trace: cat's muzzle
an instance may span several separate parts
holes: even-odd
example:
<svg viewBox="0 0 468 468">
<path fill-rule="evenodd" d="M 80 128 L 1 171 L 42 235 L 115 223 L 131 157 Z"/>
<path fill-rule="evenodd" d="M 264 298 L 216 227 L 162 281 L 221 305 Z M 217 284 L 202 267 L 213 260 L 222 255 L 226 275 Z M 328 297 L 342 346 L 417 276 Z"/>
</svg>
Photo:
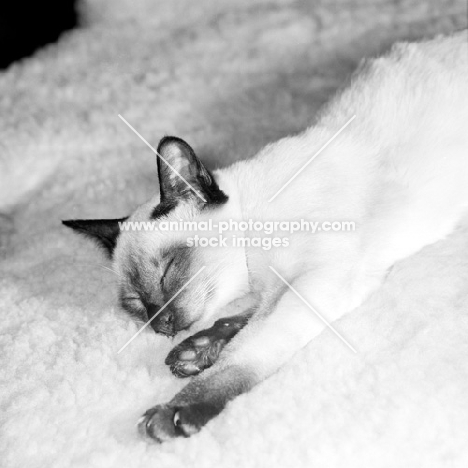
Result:
<svg viewBox="0 0 468 468">
<path fill-rule="evenodd" d="M 159 313 L 159 308 L 156 306 L 150 306 L 148 309 L 148 316 L 151 321 L 151 326 L 156 333 L 171 337 L 172 337 L 176 334 L 175 327 L 175 323 L 173 311 L 168 308 Z"/>
</svg>

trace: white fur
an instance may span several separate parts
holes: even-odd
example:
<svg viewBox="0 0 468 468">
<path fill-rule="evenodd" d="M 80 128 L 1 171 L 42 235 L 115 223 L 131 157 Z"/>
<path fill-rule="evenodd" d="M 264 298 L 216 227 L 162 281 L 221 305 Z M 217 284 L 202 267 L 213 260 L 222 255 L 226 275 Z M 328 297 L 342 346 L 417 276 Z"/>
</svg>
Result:
<svg viewBox="0 0 468 468">
<path fill-rule="evenodd" d="M 294 233 L 289 247 L 264 251 L 251 249 L 246 252 L 252 284 L 264 296 L 260 314 L 269 316 L 255 321 L 236 340 L 223 358 L 225 365 L 240 364 L 252 366 L 259 371 L 259 378 L 267 375 L 324 329 L 325 325 L 269 270 L 271 265 L 307 299 L 329 321 L 335 320 L 358 305 L 381 281 L 388 269 L 396 262 L 449 234 L 457 224 L 468 207 L 468 88 L 467 84 L 468 66 L 465 32 L 452 37 L 421 44 L 395 46 L 389 55 L 369 63 L 348 89 L 328 106 L 318 124 L 298 136 L 287 138 L 267 147 L 256 157 L 219 172 L 221 184 L 237 184 L 237 193 L 228 192 L 240 206 L 243 219 L 268 220 L 353 220 L 356 224 L 356 232 Z M 356 118 L 343 133 L 271 202 L 267 201 L 355 114 Z M 224 213 L 215 215 L 216 219 L 223 219 Z"/>
</svg>

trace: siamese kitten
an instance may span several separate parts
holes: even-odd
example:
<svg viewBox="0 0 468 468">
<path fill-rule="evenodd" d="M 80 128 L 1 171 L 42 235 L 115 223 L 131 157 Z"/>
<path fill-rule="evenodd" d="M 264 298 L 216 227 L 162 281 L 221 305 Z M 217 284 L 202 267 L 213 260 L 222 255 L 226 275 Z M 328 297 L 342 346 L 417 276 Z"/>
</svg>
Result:
<svg viewBox="0 0 468 468">
<path fill-rule="evenodd" d="M 230 400 L 253 387 L 284 365 L 327 326 L 315 312 L 331 323 L 356 307 L 382 282 L 388 269 L 397 261 L 446 236 L 453 230 L 468 207 L 468 54 L 465 32 L 419 44 L 399 44 L 389 55 L 366 64 L 350 86 L 327 106 L 317 124 L 300 134 L 267 146 L 254 158 L 212 173 L 206 169 L 187 142 L 175 137 L 163 137 L 158 148 L 159 193 L 127 218 L 102 220 L 64 220 L 64 224 L 97 240 L 107 250 L 120 277 L 119 291 L 122 308 L 142 323 L 151 320 L 153 331 L 172 337 L 184 329 L 196 333 L 179 344 L 165 360 L 177 377 L 193 376 L 187 386 L 168 403 L 149 409 L 139 421 L 140 433 L 157 441 L 194 434 L 221 411 Z M 272 234 L 232 229 L 226 234 L 228 241 L 225 247 L 193 246 L 193 231 L 120 230 L 119 222 L 174 221 L 182 220 L 222 222 L 227 220 L 282 221 L 307 220 L 321 222 L 354 221 L 356 230 L 337 232 L 321 230 L 286 233 L 279 228 Z M 279 237 L 279 245 L 268 249 L 230 241 L 256 238 Z M 356 118 L 314 159 L 315 155 L 354 114 Z M 353 345 L 352 335 L 344 343 L 337 339 L 336 346 Z"/>
</svg>

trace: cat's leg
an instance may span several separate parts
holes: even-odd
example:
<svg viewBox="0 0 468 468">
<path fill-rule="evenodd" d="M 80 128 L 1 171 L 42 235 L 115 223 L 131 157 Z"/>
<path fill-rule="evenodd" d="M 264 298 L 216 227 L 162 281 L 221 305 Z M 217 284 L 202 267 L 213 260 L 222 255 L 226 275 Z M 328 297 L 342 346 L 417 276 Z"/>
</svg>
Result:
<svg viewBox="0 0 468 468">
<path fill-rule="evenodd" d="M 324 323 L 290 290 L 283 286 L 284 293 L 277 299 L 278 293 L 273 301 L 265 301 L 258 313 L 251 319 L 247 325 L 226 348 L 217 364 L 193 380 L 166 405 L 157 406 L 147 411 L 140 421 L 139 426 L 140 433 L 160 442 L 167 439 L 179 436 L 188 436 L 200 430 L 207 422 L 220 413 L 227 403 L 238 395 L 247 391 L 273 373 L 326 327 Z M 314 286 L 305 278 L 293 283 L 293 286 L 312 302 Z M 325 315 L 331 320 L 337 319 L 345 310 L 339 307 L 333 311 L 326 310 Z M 342 296 L 334 293 L 324 304 Z M 344 346 L 338 340 L 336 346 Z"/>
<path fill-rule="evenodd" d="M 217 360 L 222 350 L 230 341 L 247 323 L 249 319 L 254 313 L 254 309 L 249 309 L 241 314 L 217 320 L 212 327 L 201 331 L 186 339 L 173 348 L 166 358 L 165 363 L 170 366 L 171 371 L 175 376 L 183 378 L 193 376 L 212 366 Z"/>
<path fill-rule="evenodd" d="M 258 308 L 260 297 L 258 293 L 251 291 L 230 302 L 217 312 L 215 317 L 210 315 L 211 319 L 202 319 L 197 325 L 198 332 L 179 343 L 168 355 L 165 362 L 170 368 L 174 375 L 181 378 L 195 375 L 212 366 L 217 360 L 222 350 L 226 345 L 247 323 L 249 319 Z M 214 320 L 214 325 L 208 327 Z"/>
</svg>

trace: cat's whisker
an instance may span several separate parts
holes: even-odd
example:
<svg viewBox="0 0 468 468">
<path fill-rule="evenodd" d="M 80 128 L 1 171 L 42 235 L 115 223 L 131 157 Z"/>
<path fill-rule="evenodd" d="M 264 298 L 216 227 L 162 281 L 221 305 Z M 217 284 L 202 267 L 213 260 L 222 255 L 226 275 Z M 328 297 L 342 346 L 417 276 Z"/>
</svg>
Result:
<svg viewBox="0 0 468 468">
<path fill-rule="evenodd" d="M 104 265 L 97 263 L 81 262 L 81 261 L 77 263 L 74 262 L 74 264 L 78 265 L 95 267 L 99 267 L 103 269 L 111 272 L 115 275 L 120 279 L 121 279 L 121 277 L 118 272 Z"/>
<path fill-rule="evenodd" d="M 112 269 L 106 266 L 101 264 L 96 264 L 102 268 L 111 272 L 115 275 L 120 279 L 121 277 L 119 273 Z"/>
</svg>

